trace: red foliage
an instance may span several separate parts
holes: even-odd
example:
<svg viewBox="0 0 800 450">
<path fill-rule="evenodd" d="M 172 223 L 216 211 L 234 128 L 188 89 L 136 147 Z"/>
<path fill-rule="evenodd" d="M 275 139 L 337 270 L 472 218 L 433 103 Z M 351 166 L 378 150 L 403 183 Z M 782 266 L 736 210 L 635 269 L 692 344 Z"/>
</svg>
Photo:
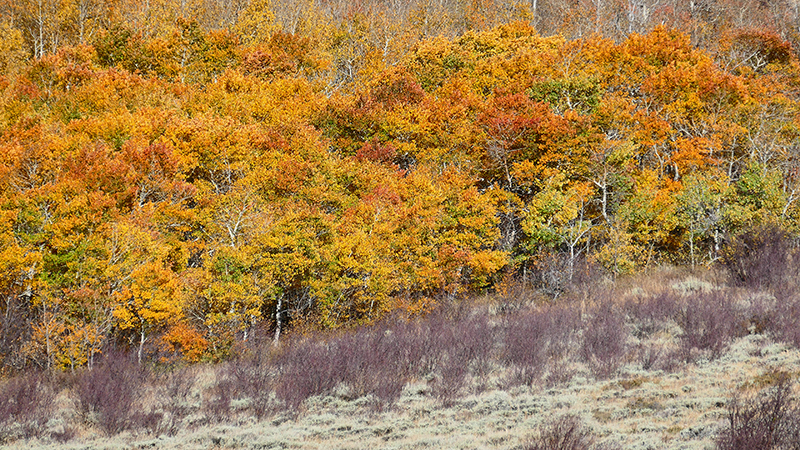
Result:
<svg viewBox="0 0 800 450">
<path fill-rule="evenodd" d="M 386 164 L 391 163 L 396 155 L 396 148 L 390 143 L 381 143 L 377 138 L 373 138 L 372 140 L 365 143 L 363 145 L 356 153 L 356 158 L 360 161 L 369 161 Z"/>
</svg>

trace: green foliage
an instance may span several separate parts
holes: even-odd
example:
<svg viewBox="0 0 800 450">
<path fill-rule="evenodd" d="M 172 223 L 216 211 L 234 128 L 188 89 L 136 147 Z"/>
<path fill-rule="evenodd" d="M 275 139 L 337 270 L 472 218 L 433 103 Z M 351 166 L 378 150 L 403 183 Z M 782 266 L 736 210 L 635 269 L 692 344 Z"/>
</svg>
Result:
<svg viewBox="0 0 800 450">
<path fill-rule="evenodd" d="M 573 110 L 583 114 L 589 114 L 594 113 L 599 105 L 600 99 L 602 94 L 599 83 L 593 80 L 573 79 L 566 79 L 562 80 L 549 80 L 540 82 L 535 84 L 526 90 L 526 94 L 534 100 L 547 102 L 559 113 L 569 110 Z"/>
<path fill-rule="evenodd" d="M 787 201 L 782 186 L 783 180 L 779 171 L 752 161 L 746 168 L 734 185 L 735 193 L 729 212 L 729 219 L 736 229 L 777 220 L 781 217 L 783 208 Z"/>
</svg>

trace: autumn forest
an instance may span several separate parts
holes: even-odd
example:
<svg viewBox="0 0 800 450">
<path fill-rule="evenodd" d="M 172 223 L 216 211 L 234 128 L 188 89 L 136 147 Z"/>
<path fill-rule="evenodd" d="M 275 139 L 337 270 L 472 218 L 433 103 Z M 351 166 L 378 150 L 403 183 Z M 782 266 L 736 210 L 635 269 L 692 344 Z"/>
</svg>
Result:
<svg viewBox="0 0 800 450">
<path fill-rule="evenodd" d="M 392 315 L 417 316 L 450 299 L 500 292 L 524 282 L 551 300 L 589 269 L 613 278 L 664 265 L 706 267 L 724 263 L 736 237 L 768 225 L 794 235 L 800 231 L 800 10 L 794 1 L 576 0 L 438 0 L 341 0 L 2 0 L 0 4 L 0 359 L 4 372 L 30 367 L 72 369 L 89 366 L 109 344 L 126 347 L 143 359 L 220 361 L 258 333 L 278 343 L 288 331 L 350 328 Z"/>
</svg>

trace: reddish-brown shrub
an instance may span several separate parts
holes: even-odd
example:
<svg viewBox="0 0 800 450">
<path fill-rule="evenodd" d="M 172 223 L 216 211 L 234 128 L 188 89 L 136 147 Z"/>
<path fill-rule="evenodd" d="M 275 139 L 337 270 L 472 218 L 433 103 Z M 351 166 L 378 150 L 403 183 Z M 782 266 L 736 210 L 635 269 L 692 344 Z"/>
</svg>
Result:
<svg viewBox="0 0 800 450">
<path fill-rule="evenodd" d="M 800 410 L 797 405 L 796 399 L 792 394 L 792 384 L 788 373 L 776 373 L 774 384 L 753 398 L 745 399 L 734 396 L 727 404 L 727 425 L 718 436 L 715 447 L 720 450 L 747 450 L 796 449 L 800 448 Z"/>
<path fill-rule="evenodd" d="M 745 232 L 730 239 L 726 245 L 723 254 L 723 262 L 730 272 L 732 281 L 736 285 L 752 288 L 766 288 L 785 291 L 786 286 L 794 284 L 788 282 L 790 277 L 797 274 L 797 266 L 792 254 L 795 249 L 790 235 L 778 225 L 768 224 Z"/>
<path fill-rule="evenodd" d="M 111 351 L 107 353 L 92 369 L 86 369 L 80 377 L 76 388 L 77 408 L 88 423 L 96 423 L 109 437 L 125 430 L 139 428 L 143 419 L 150 423 L 152 418 L 142 411 L 141 399 L 147 377 L 147 373 L 141 365 L 137 363 L 135 356 Z"/>
<path fill-rule="evenodd" d="M 776 292 L 775 307 L 769 318 L 767 329 L 777 340 L 792 344 L 796 347 L 800 348 L 800 327 L 797 326 L 800 321 L 800 295 L 784 292 Z"/>
<path fill-rule="evenodd" d="M 256 418 L 261 419 L 273 411 L 275 407 L 273 395 L 277 378 L 277 372 L 274 359 L 275 354 L 267 342 L 267 350 L 257 350 L 239 358 L 230 361 L 221 368 L 216 389 L 209 405 L 211 411 L 215 416 L 226 415 L 230 412 L 230 402 L 235 399 L 247 399 L 247 408 Z M 213 412 L 214 408 L 220 411 Z"/>
<path fill-rule="evenodd" d="M 507 317 L 504 333 L 502 361 L 511 366 L 513 371 L 508 383 L 531 385 L 539 379 L 548 363 L 569 354 L 575 333 L 580 328 L 580 314 L 576 309 L 569 305 L 548 306 L 535 310 L 522 311 L 515 315 Z"/>
<path fill-rule="evenodd" d="M 341 383 L 349 387 L 354 397 L 373 396 L 376 408 L 393 404 L 401 394 L 410 374 L 410 368 L 406 366 L 404 354 L 404 338 L 406 334 L 397 334 L 387 324 L 383 323 L 377 327 L 361 329 L 354 333 L 341 336 L 331 342 L 332 357 L 338 362 L 336 377 L 337 384 Z"/>
<path fill-rule="evenodd" d="M 580 355 L 589 365 L 597 378 L 608 378 L 616 372 L 626 353 L 626 343 L 628 336 L 625 325 L 624 315 L 611 301 L 605 300 L 591 311 L 590 317 L 584 322 Z"/>
<path fill-rule="evenodd" d="M 680 311 L 680 297 L 674 291 L 663 291 L 651 297 L 647 297 L 629 300 L 624 303 L 624 310 L 628 317 L 633 328 L 632 332 L 638 339 L 643 339 L 663 330 L 669 321 L 675 319 Z"/>
<path fill-rule="evenodd" d="M 277 357 L 278 379 L 275 390 L 277 397 L 291 413 L 297 413 L 302 403 L 310 397 L 331 391 L 338 383 L 336 373 L 342 371 L 340 366 L 345 363 L 335 360 L 327 342 L 322 340 L 299 339 L 293 342 L 285 342 L 286 349 Z"/>
<path fill-rule="evenodd" d="M 16 437 L 30 438 L 40 436 L 44 429 L 44 425 L 50 417 L 56 394 L 42 373 L 32 371 L 17 376 L 0 384 L 0 442 Z"/>
<path fill-rule="evenodd" d="M 183 420 L 188 416 L 192 409 L 189 403 L 189 398 L 196 379 L 195 373 L 191 368 L 179 367 L 166 371 L 153 380 L 156 385 L 156 394 L 159 408 L 164 419 L 158 424 L 158 432 L 173 436 L 180 430 Z"/>
<path fill-rule="evenodd" d="M 226 378 L 221 374 L 222 370 L 218 370 L 217 380 L 213 386 L 206 392 L 202 407 L 207 421 L 216 422 L 223 422 L 231 417 L 231 405 L 235 392 L 236 386 L 231 380 Z"/>
<path fill-rule="evenodd" d="M 165 373 L 159 378 L 156 381 L 158 385 L 157 392 L 160 408 L 166 418 L 160 431 L 170 435 L 175 435 L 179 430 L 182 422 L 191 411 L 189 400 L 190 394 L 195 382 L 196 376 L 193 370 L 189 368 L 175 368 Z"/>
<path fill-rule="evenodd" d="M 583 423 L 578 417 L 570 415 L 566 415 L 553 419 L 539 428 L 538 434 L 518 450 L 587 450 L 591 449 L 595 441 L 594 435 Z"/>
<path fill-rule="evenodd" d="M 688 362 L 694 360 L 698 353 L 705 353 L 712 358 L 720 356 L 724 350 L 734 338 L 747 334 L 745 322 L 733 303 L 725 293 L 717 291 L 709 293 L 695 294 L 687 299 L 677 318 L 678 323 L 682 330 L 680 338 L 681 354 L 684 360 Z"/>
</svg>

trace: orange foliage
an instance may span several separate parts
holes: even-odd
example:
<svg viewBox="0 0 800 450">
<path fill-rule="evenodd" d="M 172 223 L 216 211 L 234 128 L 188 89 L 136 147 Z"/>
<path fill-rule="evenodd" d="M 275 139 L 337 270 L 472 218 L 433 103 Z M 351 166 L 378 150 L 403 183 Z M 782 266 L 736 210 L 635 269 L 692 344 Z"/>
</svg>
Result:
<svg viewBox="0 0 800 450">
<path fill-rule="evenodd" d="M 7 8 L 16 19 L 0 26 L 9 55 L 0 62 L 0 294 L 28 303 L 27 341 L 14 350 L 44 367 L 88 365 L 110 340 L 195 361 L 225 358 L 260 328 L 276 334 L 296 326 L 330 328 L 370 323 L 396 311 L 408 316 L 424 315 L 441 299 L 507 289 L 515 273 L 564 261 L 571 277 L 580 258 L 593 260 L 615 274 L 659 263 L 710 263 L 719 257 L 720 236 L 769 219 L 796 231 L 800 210 L 796 144 L 800 134 L 799 65 L 787 32 L 751 26 L 731 29 L 695 18 L 682 30 L 653 23 L 673 23 L 685 12 L 664 10 L 627 14 L 589 2 L 503 10 L 497 2 L 477 1 L 399 6 L 366 1 L 338 12 L 316 4 L 301 17 L 257 0 L 224 17 L 218 4 L 190 17 L 168 0 L 143 11 L 127 0 L 100 7 L 80 24 L 54 1 L 41 37 L 29 33 L 37 12 L 30 1 Z M 722 32 L 718 43 L 708 43 L 709 29 Z M 558 29 L 565 35 L 543 37 L 539 32 Z M 79 24 L 87 34 L 71 36 Z"/>
</svg>

